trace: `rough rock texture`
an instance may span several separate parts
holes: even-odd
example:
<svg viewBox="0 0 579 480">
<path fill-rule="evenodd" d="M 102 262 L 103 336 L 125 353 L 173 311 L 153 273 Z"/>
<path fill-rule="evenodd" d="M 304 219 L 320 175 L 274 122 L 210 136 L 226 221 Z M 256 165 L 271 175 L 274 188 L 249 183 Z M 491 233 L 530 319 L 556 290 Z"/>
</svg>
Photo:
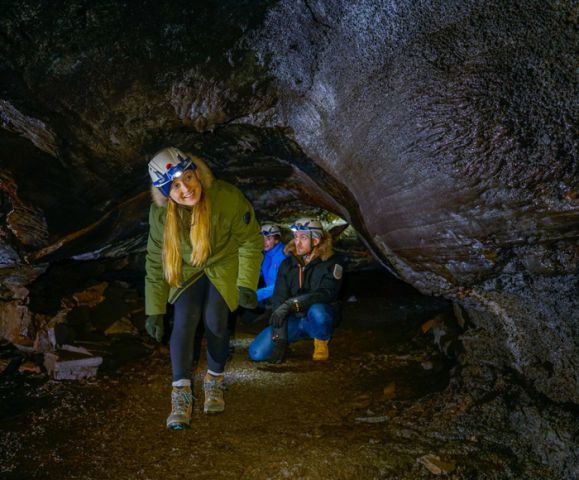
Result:
<svg viewBox="0 0 579 480">
<path fill-rule="evenodd" d="M 271 12 L 255 43 L 262 58 L 267 58 L 280 84 L 280 102 L 274 122 L 291 126 L 296 142 L 317 164 L 345 184 L 359 206 L 362 219 L 348 212 L 404 280 L 426 292 L 458 298 L 469 311 L 472 322 L 491 334 L 477 338 L 473 361 L 511 367 L 524 374 L 541 391 L 558 400 L 578 402 L 579 317 L 578 262 L 579 204 L 577 200 L 579 165 L 576 146 L 576 84 L 573 49 L 577 45 L 576 18 L 570 2 L 464 2 L 442 5 L 429 2 L 286 2 Z"/>
<path fill-rule="evenodd" d="M 465 306 L 472 329 L 465 341 L 466 355 L 474 364 L 512 369 L 554 401 L 579 403 L 578 360 L 579 166 L 576 141 L 576 11 L 570 1 L 475 1 L 457 2 L 349 0 L 218 2 L 202 8 L 187 2 L 50 1 L 2 1 L 0 21 L 0 142 L 2 153 L 0 260 L 5 264 L 99 254 L 99 249 L 124 241 L 135 247 L 145 229 L 147 156 L 163 145 L 175 144 L 207 156 L 216 173 L 241 185 L 261 215 L 292 213 L 306 204 L 338 213 L 352 223 L 381 263 L 422 291 L 452 298 Z M 22 235 L 31 224 L 37 233 L 32 239 Z M 18 190 L 6 187 L 12 179 Z"/>
</svg>

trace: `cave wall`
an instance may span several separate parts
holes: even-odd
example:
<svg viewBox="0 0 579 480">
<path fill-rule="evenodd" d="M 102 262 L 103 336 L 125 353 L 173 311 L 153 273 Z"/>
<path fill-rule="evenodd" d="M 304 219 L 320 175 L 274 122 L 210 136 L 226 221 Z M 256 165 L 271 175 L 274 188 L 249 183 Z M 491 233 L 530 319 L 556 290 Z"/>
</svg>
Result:
<svg viewBox="0 0 579 480">
<path fill-rule="evenodd" d="M 118 241 L 145 230 L 139 211 L 146 211 L 147 156 L 165 144 L 175 144 L 207 156 L 216 173 L 241 185 L 261 214 L 297 200 L 336 212 L 352 222 L 383 265 L 423 292 L 448 297 L 465 307 L 472 329 L 464 339 L 469 363 L 515 369 L 540 391 L 556 401 L 578 403 L 578 304 L 579 170 L 575 135 L 577 82 L 575 73 L 576 11 L 571 2 L 522 2 L 472 1 L 460 2 L 340 0 L 217 2 L 200 7 L 187 2 L 47 2 L 5 0 L 0 18 L 0 145 L 2 149 L 3 236 L 8 267 L 26 258 L 43 262 L 56 255 L 72 256 L 96 248 L 96 243 Z M 33 243 L 21 241 L 25 231 L 7 217 L 16 206 L 42 233 Z M 93 224 L 88 244 L 63 237 Z"/>
<path fill-rule="evenodd" d="M 576 45 L 576 11 L 569 2 L 332 2 L 283 2 L 267 16 L 265 28 L 253 43 L 260 57 L 267 58 L 281 88 L 278 123 L 291 126 L 296 140 L 306 154 L 346 185 L 358 204 L 362 219 L 353 218 L 403 279 L 427 293 L 448 296 L 466 308 L 472 323 L 490 333 L 466 340 L 471 363 L 511 368 L 523 374 L 538 390 L 560 401 L 578 401 L 579 284 L 578 279 L 578 160 L 575 136 L 577 87 L 573 52 Z"/>
</svg>

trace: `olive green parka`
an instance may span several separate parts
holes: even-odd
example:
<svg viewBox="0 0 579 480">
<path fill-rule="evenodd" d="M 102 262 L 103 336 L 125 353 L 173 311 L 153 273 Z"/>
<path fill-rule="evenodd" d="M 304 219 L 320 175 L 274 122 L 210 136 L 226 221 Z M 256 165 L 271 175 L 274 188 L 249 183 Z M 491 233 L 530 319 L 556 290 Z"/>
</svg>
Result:
<svg viewBox="0 0 579 480">
<path fill-rule="evenodd" d="M 183 225 L 181 245 L 182 259 L 182 282 L 179 288 L 170 287 L 164 277 L 162 256 L 163 234 L 167 210 L 166 206 L 168 199 L 155 187 L 151 188 L 153 200 L 149 214 L 149 234 L 147 246 L 145 288 L 146 315 L 165 314 L 167 302 L 173 304 L 184 290 L 193 284 L 205 274 L 222 296 L 232 312 L 239 305 L 239 292 L 238 287 L 243 286 L 255 291 L 257 287 L 263 255 L 263 239 L 251 204 L 237 188 L 224 181 L 215 179 L 206 164 L 196 157 L 190 156 L 197 167 L 204 194 L 208 196 L 211 203 L 211 253 L 203 267 L 194 267 L 190 262 L 192 248 L 189 237 L 191 211 L 182 206 Z"/>
</svg>

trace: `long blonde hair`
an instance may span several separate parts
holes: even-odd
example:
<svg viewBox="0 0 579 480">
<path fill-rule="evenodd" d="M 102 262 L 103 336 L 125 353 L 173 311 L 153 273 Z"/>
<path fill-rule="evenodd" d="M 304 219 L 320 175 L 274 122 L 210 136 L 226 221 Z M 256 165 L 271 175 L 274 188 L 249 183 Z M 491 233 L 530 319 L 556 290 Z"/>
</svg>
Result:
<svg viewBox="0 0 579 480">
<path fill-rule="evenodd" d="M 164 228 L 163 247 L 163 268 L 166 281 L 173 287 L 181 286 L 182 264 L 181 243 L 183 230 L 182 225 L 186 217 L 186 208 L 181 207 L 169 198 L 167 206 L 167 214 Z M 191 243 L 192 251 L 190 261 L 193 266 L 199 267 L 205 264 L 211 252 L 210 236 L 211 228 L 211 205 L 204 188 L 198 203 L 192 208 L 189 238 Z"/>
</svg>

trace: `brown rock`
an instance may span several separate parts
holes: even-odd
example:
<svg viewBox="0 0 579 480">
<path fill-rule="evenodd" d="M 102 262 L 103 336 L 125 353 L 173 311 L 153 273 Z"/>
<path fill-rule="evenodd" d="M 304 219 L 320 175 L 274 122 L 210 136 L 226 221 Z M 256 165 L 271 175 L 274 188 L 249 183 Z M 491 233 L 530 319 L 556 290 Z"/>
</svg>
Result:
<svg viewBox="0 0 579 480">
<path fill-rule="evenodd" d="M 104 292 L 108 286 L 108 282 L 102 282 L 87 289 L 73 294 L 73 297 L 76 301 L 78 305 L 85 305 L 91 308 L 93 308 L 104 300 L 105 301 Z"/>
<path fill-rule="evenodd" d="M 25 341 L 31 321 L 31 317 L 29 309 L 19 301 L 13 301 L 9 302 L 0 302 L 0 338 L 6 339 L 12 343 L 17 344 L 28 344 Z"/>
</svg>

